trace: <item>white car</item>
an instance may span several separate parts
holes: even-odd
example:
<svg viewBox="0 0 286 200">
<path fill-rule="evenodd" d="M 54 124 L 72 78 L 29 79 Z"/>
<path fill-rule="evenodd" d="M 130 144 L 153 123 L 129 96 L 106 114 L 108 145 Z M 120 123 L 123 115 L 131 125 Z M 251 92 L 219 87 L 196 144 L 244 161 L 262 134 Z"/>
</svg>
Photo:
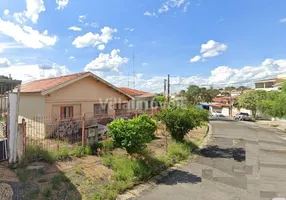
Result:
<svg viewBox="0 0 286 200">
<path fill-rule="evenodd" d="M 212 114 L 212 116 L 217 117 L 224 117 L 224 115 L 219 111 L 213 111 Z"/>
</svg>

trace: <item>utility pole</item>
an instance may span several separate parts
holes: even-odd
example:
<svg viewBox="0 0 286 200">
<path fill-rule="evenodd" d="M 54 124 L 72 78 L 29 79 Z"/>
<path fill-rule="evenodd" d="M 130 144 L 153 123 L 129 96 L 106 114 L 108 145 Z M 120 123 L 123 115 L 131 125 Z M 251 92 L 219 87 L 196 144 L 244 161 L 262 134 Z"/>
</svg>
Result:
<svg viewBox="0 0 286 200">
<path fill-rule="evenodd" d="M 164 97 L 164 105 L 163 105 L 165 109 L 166 105 L 166 95 L 167 83 L 167 79 L 164 79 L 164 95 L 163 93 Z"/>
<path fill-rule="evenodd" d="M 168 74 L 168 79 L 167 90 L 168 94 L 167 99 L 168 106 L 169 106 L 170 98 L 170 74 Z"/>
</svg>

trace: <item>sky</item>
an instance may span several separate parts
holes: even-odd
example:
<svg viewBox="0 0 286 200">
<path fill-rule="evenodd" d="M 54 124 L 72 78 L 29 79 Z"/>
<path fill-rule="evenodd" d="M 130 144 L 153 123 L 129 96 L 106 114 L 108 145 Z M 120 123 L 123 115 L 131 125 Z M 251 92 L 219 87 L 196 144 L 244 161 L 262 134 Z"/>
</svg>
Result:
<svg viewBox="0 0 286 200">
<path fill-rule="evenodd" d="M 247 85 L 252 87 L 255 80 L 275 77 L 279 74 L 286 73 L 286 4 L 285 0 L 138 0 L 0 0 L 0 74 L 6 75 L 11 74 L 14 79 L 19 79 L 25 82 L 43 78 L 47 78 L 85 71 L 90 71 L 117 86 L 129 87 L 151 92 L 163 92 L 164 79 L 170 74 L 171 80 L 171 92 L 176 92 L 192 84 L 203 86 L 219 88 L 229 86 Z"/>
</svg>

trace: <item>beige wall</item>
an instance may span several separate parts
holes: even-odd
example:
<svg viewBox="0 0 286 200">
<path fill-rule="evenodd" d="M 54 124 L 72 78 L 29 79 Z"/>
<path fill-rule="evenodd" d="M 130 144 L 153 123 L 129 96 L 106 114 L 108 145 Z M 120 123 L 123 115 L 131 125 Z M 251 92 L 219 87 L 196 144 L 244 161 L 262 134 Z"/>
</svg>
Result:
<svg viewBox="0 0 286 200">
<path fill-rule="evenodd" d="M 19 118 L 25 118 L 32 119 L 35 117 L 41 116 L 45 116 L 45 98 L 39 94 L 25 94 L 21 93 L 20 95 L 19 112 Z"/>
<path fill-rule="evenodd" d="M 88 77 L 83 79 L 56 91 L 45 97 L 46 103 L 45 109 L 48 116 L 55 115 L 56 113 L 60 114 L 60 106 L 76 106 L 74 113 L 75 114 L 81 113 L 92 114 L 94 113 L 94 103 L 109 103 L 109 114 L 112 115 L 113 113 L 113 106 L 112 108 L 113 103 L 127 101 L 129 98 L 100 82 L 91 77 Z"/>
</svg>

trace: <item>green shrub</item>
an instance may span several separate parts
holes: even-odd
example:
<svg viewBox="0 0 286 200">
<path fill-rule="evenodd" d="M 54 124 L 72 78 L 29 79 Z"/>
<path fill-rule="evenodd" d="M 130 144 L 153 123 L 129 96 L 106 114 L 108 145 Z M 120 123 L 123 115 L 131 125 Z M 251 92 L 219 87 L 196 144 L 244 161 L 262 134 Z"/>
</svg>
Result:
<svg viewBox="0 0 286 200">
<path fill-rule="evenodd" d="M 74 147 L 73 150 L 72 155 L 76 156 L 77 157 L 83 157 L 85 153 L 85 147 L 80 145 L 78 145 Z"/>
<path fill-rule="evenodd" d="M 186 109 L 180 108 L 174 107 L 176 108 L 167 108 L 161 111 L 157 116 L 159 120 L 164 122 L 173 139 L 177 141 L 183 141 L 185 135 L 191 130 L 196 127 L 200 126 L 208 120 L 208 112 L 205 110 L 200 109 L 193 106 L 191 106 Z"/>
<path fill-rule="evenodd" d="M 47 188 L 43 190 L 43 196 L 47 198 L 50 198 L 52 194 L 52 192 L 50 188 Z"/>
<path fill-rule="evenodd" d="M 129 154 L 137 153 L 142 151 L 146 147 L 146 143 L 150 142 L 154 137 L 154 133 L 156 129 L 156 122 L 153 120 L 147 115 L 142 115 L 137 118 L 129 120 L 119 119 L 118 119 L 114 121 L 108 125 L 109 130 L 108 132 L 109 134 L 112 138 L 116 147 L 118 147 L 125 148 Z"/>
</svg>

